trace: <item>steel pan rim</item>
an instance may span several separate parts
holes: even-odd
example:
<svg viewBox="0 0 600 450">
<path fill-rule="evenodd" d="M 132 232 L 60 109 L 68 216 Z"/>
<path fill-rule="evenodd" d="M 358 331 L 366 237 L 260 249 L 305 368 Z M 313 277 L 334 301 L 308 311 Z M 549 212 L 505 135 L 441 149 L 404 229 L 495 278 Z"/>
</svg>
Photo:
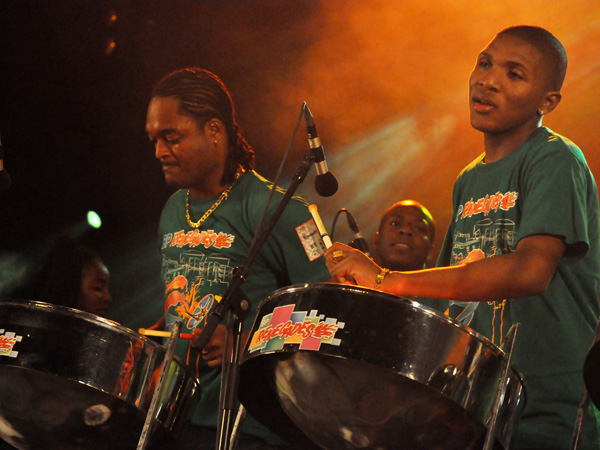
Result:
<svg viewBox="0 0 600 450">
<path fill-rule="evenodd" d="M 501 348 L 493 343 L 485 336 L 473 329 L 465 325 L 459 323 L 455 320 L 434 309 L 409 298 L 388 293 L 362 286 L 328 282 L 319 282 L 317 283 L 310 283 L 296 284 L 280 288 L 272 292 L 260 302 L 257 311 L 261 310 L 263 305 L 273 298 L 276 298 L 284 292 L 295 292 L 310 289 L 315 289 L 322 288 L 330 290 L 341 289 L 352 293 L 369 294 L 375 294 L 379 297 L 383 297 L 391 301 L 399 301 L 408 304 L 412 307 L 421 311 L 429 316 L 445 322 L 450 325 L 470 335 L 479 341 L 488 348 L 495 352 L 499 352 L 502 357 L 506 358 L 506 352 Z M 523 377 L 519 370 L 512 363 L 511 370 L 514 371 L 522 383 L 524 383 Z"/>
<path fill-rule="evenodd" d="M 7 305 L 15 306 L 40 312 L 53 311 L 66 316 L 74 316 L 82 319 L 87 322 L 102 326 L 118 333 L 138 340 L 141 340 L 155 348 L 158 351 L 166 354 L 167 352 L 165 347 L 157 342 L 142 335 L 129 328 L 122 325 L 115 321 L 84 311 L 74 308 L 35 300 L 5 299 L 0 299 L 0 306 Z M 193 372 L 177 355 L 173 355 L 173 359 L 190 377 L 194 382 L 197 387 L 201 384 Z"/>
</svg>

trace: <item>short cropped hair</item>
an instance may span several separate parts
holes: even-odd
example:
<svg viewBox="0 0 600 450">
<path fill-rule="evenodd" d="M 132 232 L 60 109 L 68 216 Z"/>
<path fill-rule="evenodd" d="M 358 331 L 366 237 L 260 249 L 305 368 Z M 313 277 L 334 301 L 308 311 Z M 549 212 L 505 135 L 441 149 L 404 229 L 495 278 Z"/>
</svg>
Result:
<svg viewBox="0 0 600 450">
<path fill-rule="evenodd" d="M 548 84 L 547 88 L 551 90 L 560 90 L 564 80 L 567 68 L 567 57 L 566 50 L 558 39 L 548 31 L 541 27 L 525 25 L 516 25 L 504 29 L 497 34 L 497 36 L 505 34 L 511 35 L 523 40 L 531 44 L 542 54 L 544 61 L 547 66 L 547 78 Z"/>
<path fill-rule="evenodd" d="M 423 215 L 427 218 L 428 222 L 428 226 L 430 234 L 430 239 L 432 243 L 435 237 L 435 223 L 432 215 L 426 207 L 417 201 L 411 200 L 401 200 L 403 201 L 396 202 L 385 211 L 380 220 L 379 227 L 379 232 L 381 232 L 385 221 L 388 215 L 396 208 L 401 206 L 412 207 L 419 209 Z"/>
</svg>

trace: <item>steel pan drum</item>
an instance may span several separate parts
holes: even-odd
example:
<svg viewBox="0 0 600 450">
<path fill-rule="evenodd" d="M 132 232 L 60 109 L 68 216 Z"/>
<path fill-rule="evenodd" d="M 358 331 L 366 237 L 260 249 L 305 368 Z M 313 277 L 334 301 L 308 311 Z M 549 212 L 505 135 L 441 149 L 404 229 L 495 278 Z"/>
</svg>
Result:
<svg viewBox="0 0 600 450">
<path fill-rule="evenodd" d="M 502 351 L 477 333 L 416 302 L 364 288 L 332 284 L 293 285 L 274 292 L 261 302 L 248 344 L 244 352 L 240 369 L 240 398 L 246 409 L 260 421 L 300 448 L 340 449 L 408 449 L 412 450 L 453 449 L 482 449 L 505 358 Z M 506 393 L 498 411 L 494 449 L 508 448 L 513 421 L 524 404 L 524 382 L 514 367 L 510 367 Z"/>
<path fill-rule="evenodd" d="M 586 356 L 584 364 L 583 373 L 584 383 L 590 397 L 596 407 L 600 409 L 600 341 L 594 343 L 594 344 Z"/>
<path fill-rule="evenodd" d="M 0 437 L 19 449 L 67 450 L 136 449 L 166 351 L 161 345 L 111 321 L 78 310 L 40 302 L 0 301 Z M 165 382 L 162 396 L 152 422 L 152 433 L 147 449 L 176 449 L 174 438 L 184 417 L 190 398 L 197 387 L 197 380 L 179 360 L 171 361 L 170 370 Z"/>
</svg>

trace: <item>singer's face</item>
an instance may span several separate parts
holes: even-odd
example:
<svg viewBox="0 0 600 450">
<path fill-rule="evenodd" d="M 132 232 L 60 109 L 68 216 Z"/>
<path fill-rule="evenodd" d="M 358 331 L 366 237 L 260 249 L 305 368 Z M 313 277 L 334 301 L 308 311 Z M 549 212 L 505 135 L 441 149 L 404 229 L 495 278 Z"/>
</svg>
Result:
<svg viewBox="0 0 600 450">
<path fill-rule="evenodd" d="M 171 185 L 182 189 L 189 188 L 191 196 L 198 197 L 209 197 L 221 191 L 220 181 L 224 170 L 226 155 L 227 144 L 216 145 L 219 141 L 210 130 L 210 121 L 201 127 L 194 118 L 181 114 L 179 109 L 180 101 L 174 97 L 155 97 L 150 102 L 147 113 L 146 130 L 151 141 L 155 147 L 155 156 L 160 161 L 166 182 Z"/>
<path fill-rule="evenodd" d="M 374 239 L 374 249 L 379 258 L 378 262 L 389 269 L 406 271 L 423 269 L 427 261 L 428 257 L 432 256 L 433 250 L 431 239 L 430 222 L 426 215 L 417 206 L 399 205 L 388 211 L 382 221 L 381 227 Z"/>
<path fill-rule="evenodd" d="M 473 128 L 491 135 L 522 136 L 526 138 L 537 128 L 540 118 L 537 113 L 547 98 L 546 86 L 548 77 L 546 73 L 547 66 L 544 62 L 543 55 L 531 44 L 508 34 L 503 34 L 496 37 L 478 56 L 477 61 L 469 79 L 470 118 Z"/>
</svg>

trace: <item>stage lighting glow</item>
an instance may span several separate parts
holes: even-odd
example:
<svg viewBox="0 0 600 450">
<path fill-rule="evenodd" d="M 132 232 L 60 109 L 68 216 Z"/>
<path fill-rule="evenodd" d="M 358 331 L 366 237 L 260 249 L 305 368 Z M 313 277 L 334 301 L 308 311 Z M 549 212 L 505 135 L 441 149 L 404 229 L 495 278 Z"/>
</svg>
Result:
<svg viewBox="0 0 600 450">
<path fill-rule="evenodd" d="M 100 217 L 96 212 L 92 211 L 88 211 L 87 216 L 87 220 L 89 225 L 92 227 L 97 229 L 101 227 L 101 222 L 102 224 Z"/>
</svg>

